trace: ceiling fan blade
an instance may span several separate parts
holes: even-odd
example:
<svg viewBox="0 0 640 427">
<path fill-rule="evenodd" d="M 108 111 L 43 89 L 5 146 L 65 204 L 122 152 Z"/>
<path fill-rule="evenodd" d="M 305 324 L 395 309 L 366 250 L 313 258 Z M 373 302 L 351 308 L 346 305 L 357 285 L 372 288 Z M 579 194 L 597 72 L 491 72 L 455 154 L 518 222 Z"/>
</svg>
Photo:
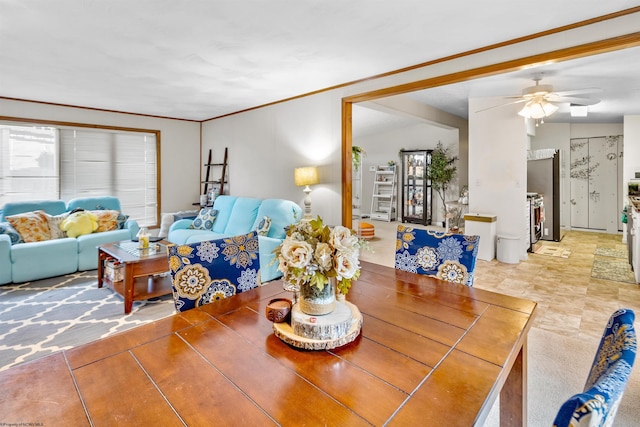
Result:
<svg viewBox="0 0 640 427">
<path fill-rule="evenodd" d="M 565 91 L 561 91 L 553 92 L 553 94 L 560 96 L 568 96 L 584 94 L 597 93 L 602 93 L 603 91 L 602 89 L 598 88 L 583 88 L 585 89 L 580 89 Z"/>
<path fill-rule="evenodd" d="M 598 104 L 600 101 L 599 99 L 591 98 L 572 97 L 562 96 L 552 96 L 548 98 L 548 102 L 563 103 L 568 103 L 580 105 L 585 105 L 585 106 Z M 558 94 L 553 94 L 556 95 Z"/>
<path fill-rule="evenodd" d="M 475 113 L 477 113 L 500 107 L 504 107 L 505 106 L 529 101 L 526 99 L 519 99 L 519 100 L 502 104 L 497 105 L 479 110 L 475 111 Z"/>
</svg>

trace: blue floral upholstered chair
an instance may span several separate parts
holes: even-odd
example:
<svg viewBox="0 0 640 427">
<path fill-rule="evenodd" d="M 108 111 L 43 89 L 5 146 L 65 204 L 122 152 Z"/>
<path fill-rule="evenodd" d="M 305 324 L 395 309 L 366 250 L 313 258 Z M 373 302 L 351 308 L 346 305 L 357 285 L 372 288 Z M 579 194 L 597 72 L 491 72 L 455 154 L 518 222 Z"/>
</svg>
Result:
<svg viewBox="0 0 640 427">
<path fill-rule="evenodd" d="M 471 236 L 431 230 L 418 229 L 400 224 L 397 229 L 395 264 L 395 269 L 432 276 L 446 281 L 463 284 L 469 286 L 473 285 L 475 266 L 478 252 L 479 236 Z"/>
<path fill-rule="evenodd" d="M 637 349 L 637 340 L 633 324 L 635 316 L 634 311 L 627 309 L 621 309 L 612 314 L 605 329 L 584 388 L 584 392 L 575 395 L 568 399 L 561 407 L 554 421 L 554 427 L 573 426 L 577 427 L 590 426 L 611 426 L 628 381 L 635 358 Z"/>
<path fill-rule="evenodd" d="M 188 244 L 169 246 L 169 266 L 172 277 L 172 283 L 175 306 L 177 311 L 183 311 L 229 297 L 259 286 L 259 249 L 257 232 L 253 231 L 249 233 L 231 237 Z"/>
</svg>

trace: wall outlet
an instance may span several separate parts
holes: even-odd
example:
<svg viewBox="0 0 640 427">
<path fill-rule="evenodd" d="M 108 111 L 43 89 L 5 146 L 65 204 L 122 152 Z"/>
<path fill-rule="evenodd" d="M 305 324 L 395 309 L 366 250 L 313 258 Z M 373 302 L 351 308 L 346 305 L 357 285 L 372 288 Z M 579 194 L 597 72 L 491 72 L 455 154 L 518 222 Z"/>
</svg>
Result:
<svg viewBox="0 0 640 427">
<path fill-rule="evenodd" d="M 376 166 L 374 165 L 372 166 L 370 166 L 369 169 L 370 172 L 375 172 L 376 170 Z"/>
<path fill-rule="evenodd" d="M 546 237 L 549 233 L 549 232 L 548 228 L 544 228 L 544 234 Z"/>
</svg>

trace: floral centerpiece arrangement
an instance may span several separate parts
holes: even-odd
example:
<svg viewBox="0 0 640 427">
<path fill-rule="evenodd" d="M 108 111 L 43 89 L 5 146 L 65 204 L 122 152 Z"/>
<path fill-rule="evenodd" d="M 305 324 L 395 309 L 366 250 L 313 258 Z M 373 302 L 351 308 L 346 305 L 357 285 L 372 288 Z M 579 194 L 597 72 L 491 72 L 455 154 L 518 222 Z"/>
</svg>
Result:
<svg viewBox="0 0 640 427">
<path fill-rule="evenodd" d="M 317 296 L 327 292 L 327 288 L 331 281 L 335 280 L 335 285 L 341 294 L 346 295 L 351 287 L 352 282 L 358 278 L 360 273 L 359 256 L 360 242 L 354 231 L 343 226 L 330 227 L 324 224 L 319 215 L 315 220 L 301 221 L 288 227 L 286 237 L 283 242 L 275 251 L 279 264 L 278 268 L 283 274 L 285 282 L 295 289 L 299 289 L 303 297 L 306 290 Z"/>
</svg>

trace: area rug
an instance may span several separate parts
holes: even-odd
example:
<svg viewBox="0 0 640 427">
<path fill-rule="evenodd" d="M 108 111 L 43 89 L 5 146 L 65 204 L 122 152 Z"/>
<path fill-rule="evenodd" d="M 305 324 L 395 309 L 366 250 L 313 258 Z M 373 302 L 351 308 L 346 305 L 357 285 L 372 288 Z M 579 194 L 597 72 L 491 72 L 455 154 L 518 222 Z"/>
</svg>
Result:
<svg viewBox="0 0 640 427">
<path fill-rule="evenodd" d="M 533 252 L 540 255 L 552 256 L 557 257 L 567 258 L 571 255 L 571 251 L 563 247 L 555 246 L 549 246 L 542 244 L 537 247 Z"/>
<path fill-rule="evenodd" d="M 55 352 L 70 348 L 166 317 L 174 313 L 174 307 L 171 295 L 144 301 L 134 301 L 133 308 L 130 314 L 125 315 L 123 298 L 107 288 L 97 288 L 97 272 L 93 270 L 47 279 L 19 284 L 11 284 L 0 286 L 0 370 Z"/>
<path fill-rule="evenodd" d="M 611 257 L 615 258 L 619 258 L 628 259 L 628 254 L 627 250 L 622 250 L 610 248 L 601 247 L 597 247 L 594 253 L 595 255 Z"/>
<path fill-rule="evenodd" d="M 591 275 L 593 278 L 620 282 L 631 283 L 635 284 L 636 283 L 634 274 L 626 258 L 619 258 L 603 256 L 594 258 Z"/>
</svg>

